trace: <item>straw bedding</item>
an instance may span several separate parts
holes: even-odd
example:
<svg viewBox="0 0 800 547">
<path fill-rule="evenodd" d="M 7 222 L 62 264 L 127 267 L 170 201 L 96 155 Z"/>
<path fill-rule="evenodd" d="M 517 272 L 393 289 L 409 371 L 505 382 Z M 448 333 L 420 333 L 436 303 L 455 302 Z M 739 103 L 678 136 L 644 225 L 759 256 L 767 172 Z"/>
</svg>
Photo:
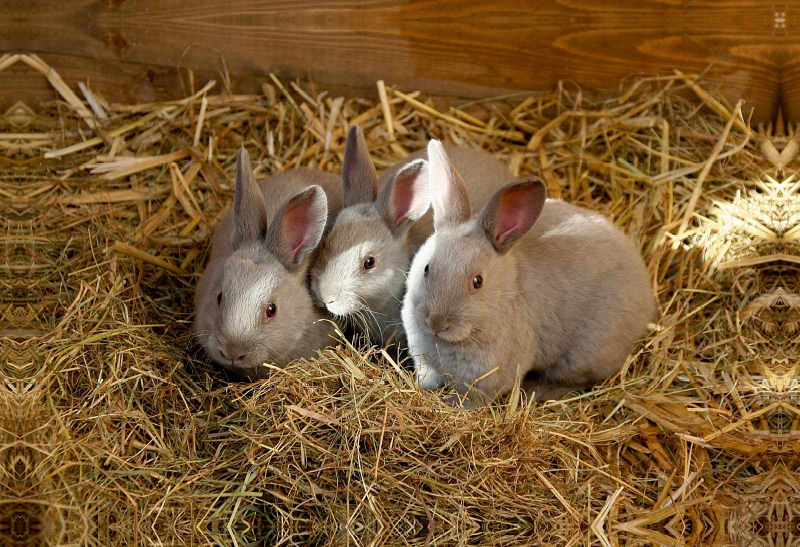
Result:
<svg viewBox="0 0 800 547">
<path fill-rule="evenodd" d="M 792 126 L 749 128 L 741 111 L 682 75 L 639 80 L 613 101 L 592 104 L 577 88 L 479 101 L 439 111 L 422 95 L 379 87 L 379 100 L 329 97 L 311 84 L 269 79 L 259 97 L 223 94 L 211 83 L 180 102 L 113 106 L 87 88 L 80 99 L 36 56 L 17 56 L 49 77 L 64 98 L 34 111 L 18 103 L 0 119 L 2 231 L 0 334 L 3 344 L 0 408 L 0 545 L 330 545 L 800 545 L 800 425 L 798 369 L 800 207 Z M 378 349 L 356 349 L 342 341 L 312 361 L 294 364 L 253 385 L 231 382 L 201 360 L 191 344 L 192 295 L 216 223 L 232 201 L 235 154 L 245 146 L 260 176 L 298 166 L 340 171 L 346 129 L 361 123 L 379 171 L 434 138 L 487 149 L 506 161 L 518 176 L 542 175 L 551 194 L 600 212 L 625 229 L 645 257 L 661 307 L 660 318 L 617 376 L 596 388 L 561 401 L 525 406 L 515 393 L 494 407 L 464 412 L 444 405 L 442 393 L 419 392 L 407 372 Z"/>
</svg>

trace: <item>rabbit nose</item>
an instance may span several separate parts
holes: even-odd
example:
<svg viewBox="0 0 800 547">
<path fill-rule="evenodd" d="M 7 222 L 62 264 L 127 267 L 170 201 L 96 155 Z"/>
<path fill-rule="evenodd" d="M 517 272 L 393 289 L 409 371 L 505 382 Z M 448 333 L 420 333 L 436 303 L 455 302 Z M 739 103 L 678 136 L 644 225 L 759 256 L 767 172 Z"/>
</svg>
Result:
<svg viewBox="0 0 800 547">
<path fill-rule="evenodd" d="M 450 322 L 448 317 L 444 315 L 436 313 L 432 313 L 428 312 L 425 317 L 425 322 L 435 335 L 448 330 L 450 325 Z"/>
<path fill-rule="evenodd" d="M 227 361 L 232 362 L 239 362 L 243 361 L 248 356 L 242 349 L 234 346 L 226 348 L 221 346 L 217 348 L 221 354 Z"/>
</svg>

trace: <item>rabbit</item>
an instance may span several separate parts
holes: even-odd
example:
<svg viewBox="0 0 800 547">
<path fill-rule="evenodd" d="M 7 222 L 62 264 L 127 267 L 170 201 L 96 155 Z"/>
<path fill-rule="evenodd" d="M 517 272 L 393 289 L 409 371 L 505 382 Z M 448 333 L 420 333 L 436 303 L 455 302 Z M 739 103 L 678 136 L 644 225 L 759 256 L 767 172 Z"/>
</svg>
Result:
<svg viewBox="0 0 800 547">
<path fill-rule="evenodd" d="M 325 312 L 314 306 L 307 284 L 309 266 L 319 242 L 341 207 L 341 183 L 336 175 L 303 169 L 288 170 L 256 182 L 247 152 L 243 149 L 238 156 L 234 205 L 221 221 L 213 237 L 209 262 L 198 284 L 195 301 L 196 311 L 194 329 L 198 341 L 209 357 L 226 369 L 251 380 L 266 376 L 268 363 L 283 367 L 297 358 L 307 358 L 330 343 L 334 329 Z"/>
<path fill-rule="evenodd" d="M 435 229 L 434 235 L 424 243 L 412 261 L 402 311 L 402 318 L 415 368 L 415 381 L 425 390 L 437 389 L 452 380 L 459 400 L 467 406 L 489 402 L 510 391 L 517 381 L 528 399 L 549 400 L 615 375 L 657 311 L 646 266 L 635 247 L 622 231 L 600 215 L 559 200 L 546 200 L 546 185 L 538 178 L 521 179 L 498 190 L 478 215 L 473 216 L 465 184 L 448 159 L 440 142 L 432 140 L 428 147 L 428 174 Z"/>
<path fill-rule="evenodd" d="M 401 309 L 407 271 L 412 257 L 420 246 L 433 232 L 433 219 L 429 204 L 425 149 L 419 150 L 392 167 L 379 180 L 369 154 L 361 127 L 353 125 L 348 135 L 342 173 L 344 205 L 311 270 L 311 290 L 319 306 L 325 306 L 334 317 L 346 320 L 370 341 L 384 347 L 393 342 L 398 350 L 406 345 L 401 326 Z M 454 163 L 463 174 L 472 200 L 481 206 L 487 202 L 497 188 L 515 179 L 504 163 L 483 150 L 445 145 Z"/>
</svg>

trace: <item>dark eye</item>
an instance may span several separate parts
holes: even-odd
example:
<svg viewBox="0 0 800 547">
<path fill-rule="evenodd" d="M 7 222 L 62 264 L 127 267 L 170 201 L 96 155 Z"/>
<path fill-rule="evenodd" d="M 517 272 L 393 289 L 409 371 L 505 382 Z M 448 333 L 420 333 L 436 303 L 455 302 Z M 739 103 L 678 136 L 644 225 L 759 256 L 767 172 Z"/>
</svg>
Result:
<svg viewBox="0 0 800 547">
<path fill-rule="evenodd" d="M 426 264 L 425 268 L 424 266 L 424 277 L 427 277 L 429 272 L 429 264 Z"/>
<path fill-rule="evenodd" d="M 277 307 L 275 303 L 270 303 L 265 309 L 265 319 L 268 320 L 274 317 L 277 313 Z"/>
<path fill-rule="evenodd" d="M 481 288 L 483 283 L 483 279 L 481 275 L 478 275 L 473 278 L 472 283 L 474 289 L 476 290 Z"/>
<path fill-rule="evenodd" d="M 369 256 L 365 258 L 363 265 L 364 270 L 369 270 L 374 268 L 376 263 L 375 258 L 371 256 Z"/>
<path fill-rule="evenodd" d="M 222 301 L 222 292 L 220 292 L 217 297 L 217 302 L 218 306 L 220 306 Z"/>
</svg>

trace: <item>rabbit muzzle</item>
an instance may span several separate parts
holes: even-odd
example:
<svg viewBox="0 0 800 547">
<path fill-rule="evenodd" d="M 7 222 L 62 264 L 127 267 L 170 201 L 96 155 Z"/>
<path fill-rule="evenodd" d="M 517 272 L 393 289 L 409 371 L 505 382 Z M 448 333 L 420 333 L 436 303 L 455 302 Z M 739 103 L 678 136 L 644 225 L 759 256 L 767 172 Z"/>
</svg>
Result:
<svg viewBox="0 0 800 547">
<path fill-rule="evenodd" d="M 327 290 L 321 287 L 319 300 L 323 303 L 324 307 L 328 309 L 329 312 L 338 317 L 346 317 L 359 311 L 358 301 L 348 297 L 349 295 L 341 293 L 343 292 L 335 289 Z"/>
<path fill-rule="evenodd" d="M 311 288 L 311 294 L 316 303 L 321 307 L 325 307 L 332 314 L 338 317 L 346 317 L 359 311 L 361 307 L 351 291 L 347 290 L 343 285 L 352 281 L 347 279 L 343 279 L 341 275 L 335 275 L 330 272 L 326 271 L 319 275 L 312 275 Z"/>
<path fill-rule="evenodd" d="M 457 308 L 447 306 L 443 309 L 431 310 L 430 302 L 426 305 L 424 304 L 419 307 L 419 317 L 424 325 L 423 329 L 427 330 L 427 334 L 452 344 L 460 344 L 471 338 L 474 334 L 472 325 L 461 318 L 461 311 Z"/>
<path fill-rule="evenodd" d="M 246 363 L 247 359 L 252 352 L 248 345 L 237 341 L 221 342 L 218 344 L 217 349 L 224 359 L 229 363 L 233 365 L 242 365 Z"/>
<path fill-rule="evenodd" d="M 451 321 L 449 316 L 444 314 L 425 311 L 424 314 L 424 319 L 425 323 L 431 331 L 434 336 L 439 336 L 448 332 L 451 326 Z"/>
<path fill-rule="evenodd" d="M 250 335 L 243 335 L 239 333 L 230 333 L 222 329 L 211 342 L 212 347 L 218 352 L 221 363 L 230 366 L 239 368 L 252 366 L 261 362 L 264 356 L 260 355 L 263 351 L 258 337 Z"/>
</svg>

